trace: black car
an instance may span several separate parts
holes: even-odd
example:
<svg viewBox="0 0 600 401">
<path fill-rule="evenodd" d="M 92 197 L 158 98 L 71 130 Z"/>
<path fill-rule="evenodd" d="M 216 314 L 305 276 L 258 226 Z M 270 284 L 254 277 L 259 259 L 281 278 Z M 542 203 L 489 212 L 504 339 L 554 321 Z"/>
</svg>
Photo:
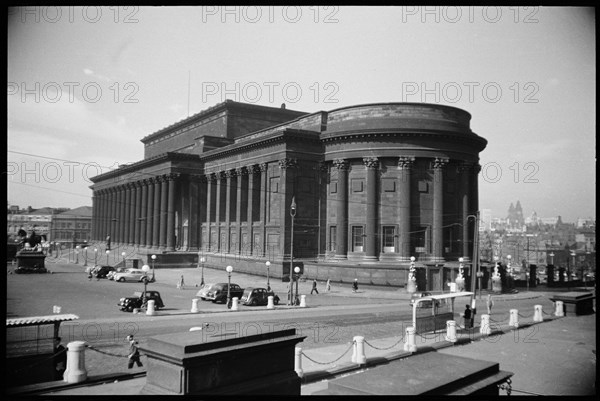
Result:
<svg viewBox="0 0 600 401">
<path fill-rule="evenodd" d="M 220 302 L 221 303 L 226 303 L 228 294 L 228 283 L 217 283 L 212 287 L 206 295 L 206 299 L 210 300 L 214 303 Z M 232 298 L 237 297 L 239 300 L 242 296 L 244 291 L 239 285 L 231 283 L 230 288 L 230 297 Z"/>
<path fill-rule="evenodd" d="M 107 275 L 112 271 L 116 271 L 116 269 L 115 268 L 111 266 L 105 265 L 106 266 L 101 266 L 95 273 L 97 278 L 107 278 Z"/>
<path fill-rule="evenodd" d="M 280 299 L 273 291 L 269 291 L 264 288 L 254 288 L 250 287 L 245 289 L 240 301 L 242 304 L 247 305 L 254 306 L 263 305 L 263 306 L 268 304 L 268 297 L 273 295 L 273 302 L 276 306 L 279 303 Z"/>
<path fill-rule="evenodd" d="M 141 309 L 146 307 L 144 301 L 143 292 L 134 292 L 134 296 L 121 298 L 119 303 L 117 304 L 120 308 L 121 311 L 133 312 L 134 309 Z M 164 308 L 164 304 L 160 295 L 159 291 L 146 290 L 146 301 L 151 300 L 155 300 L 155 310 L 158 310 L 160 308 Z"/>
</svg>

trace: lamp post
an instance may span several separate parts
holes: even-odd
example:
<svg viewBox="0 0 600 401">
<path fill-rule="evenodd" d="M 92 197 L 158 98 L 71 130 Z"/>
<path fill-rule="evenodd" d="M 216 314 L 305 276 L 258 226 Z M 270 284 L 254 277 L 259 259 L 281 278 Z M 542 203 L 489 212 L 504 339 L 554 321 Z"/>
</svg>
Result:
<svg viewBox="0 0 600 401">
<path fill-rule="evenodd" d="M 146 292 L 147 290 L 148 278 L 146 274 L 142 279 L 142 281 L 144 285 L 144 289 L 142 301 L 142 308 L 147 308 L 147 301 Z M 142 266 L 142 270 L 146 273 L 149 271 L 150 267 L 146 264 Z"/>
<path fill-rule="evenodd" d="M 293 300 L 295 306 L 299 304 L 298 295 L 298 283 L 300 275 L 300 269 L 297 265 L 294 269 L 296 282 L 296 291 L 294 301 Z"/>
<path fill-rule="evenodd" d="M 292 201 L 290 208 L 291 222 L 291 238 L 290 259 L 290 270 L 292 269 L 293 263 L 293 256 L 294 234 L 294 220 L 296 213 L 296 209 L 295 196 L 294 198 L 293 196 Z"/>
<path fill-rule="evenodd" d="M 202 256 L 202 251 L 199 251 L 198 254 L 198 262 L 199 266 L 197 267 L 201 267 L 201 286 L 203 286 L 205 284 L 204 279 L 204 273 L 203 275 L 204 268 L 204 264 L 206 260 L 205 257 Z"/>
<path fill-rule="evenodd" d="M 111 265 L 109 263 L 109 260 L 110 250 L 106 250 L 107 264 L 107 265 Z"/>
<path fill-rule="evenodd" d="M 98 249 L 96 248 L 94 248 L 94 253 L 95 251 L 94 258 L 94 265 L 97 265 L 97 255 Z"/>
<path fill-rule="evenodd" d="M 228 280 L 227 299 L 227 307 L 230 308 L 231 308 L 231 294 L 230 290 L 231 278 L 231 274 L 233 270 L 233 267 L 229 265 L 229 266 L 226 267 L 226 270 L 228 274 Z"/>
<path fill-rule="evenodd" d="M 151 257 L 152 261 L 152 275 L 151 282 L 155 282 L 155 265 L 156 255 L 153 254 Z"/>
<path fill-rule="evenodd" d="M 121 254 L 122 257 L 122 261 L 125 262 L 126 251 L 125 253 L 124 250 Z"/>
<path fill-rule="evenodd" d="M 75 263 L 78 264 L 78 256 L 80 247 L 78 244 L 75 248 L 77 249 L 75 251 L 76 255 L 76 259 Z"/>
<path fill-rule="evenodd" d="M 269 277 L 270 265 L 271 265 L 270 261 L 266 261 L 265 264 L 266 264 L 267 272 L 267 291 L 271 291 Z"/>
<path fill-rule="evenodd" d="M 88 246 L 84 247 L 84 267 L 87 267 L 87 251 L 88 247 L 86 247 Z"/>
<path fill-rule="evenodd" d="M 569 255 L 573 257 L 573 271 L 575 272 L 577 271 L 576 266 L 576 253 L 573 251 L 571 251 Z M 569 268 L 568 276 L 569 276 L 568 280 L 570 281 L 571 279 L 571 271 Z"/>
<path fill-rule="evenodd" d="M 416 289 L 415 264 L 416 259 L 413 255 L 410 258 L 410 266 L 408 274 L 407 285 L 407 292 L 412 294 L 416 292 L 417 288 Z"/>
<path fill-rule="evenodd" d="M 551 259 L 551 265 L 554 265 L 554 257 L 555 255 L 552 251 L 549 255 Z"/>
</svg>

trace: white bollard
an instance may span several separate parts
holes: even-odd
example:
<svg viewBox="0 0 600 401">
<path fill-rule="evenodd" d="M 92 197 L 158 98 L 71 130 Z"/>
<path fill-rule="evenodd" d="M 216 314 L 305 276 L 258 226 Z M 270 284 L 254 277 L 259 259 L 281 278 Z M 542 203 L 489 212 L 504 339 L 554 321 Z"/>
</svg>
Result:
<svg viewBox="0 0 600 401">
<path fill-rule="evenodd" d="M 534 312 L 533 321 L 536 322 L 543 322 L 542 307 L 543 309 L 542 305 L 535 305 L 534 308 Z"/>
<path fill-rule="evenodd" d="M 203 330 L 203 327 L 199 326 L 194 326 L 196 327 L 191 327 L 189 330 L 190 332 L 195 331 L 199 331 Z"/>
<path fill-rule="evenodd" d="M 415 328 L 411 326 L 406 328 L 406 338 L 404 346 L 404 350 L 407 351 L 411 352 L 415 352 L 417 351 L 415 335 Z"/>
<path fill-rule="evenodd" d="M 238 309 L 238 299 L 239 298 L 235 297 L 233 298 L 232 299 L 232 303 L 231 310 L 233 311 L 237 311 Z"/>
<path fill-rule="evenodd" d="M 295 371 L 298 375 L 298 376 L 302 378 L 303 377 L 302 362 L 302 349 L 299 347 L 295 347 Z"/>
<path fill-rule="evenodd" d="M 147 306 L 146 315 L 150 315 L 150 316 L 155 314 L 155 300 L 148 300 L 147 302 Z"/>
<path fill-rule="evenodd" d="M 489 322 L 490 316 L 487 314 L 482 314 L 481 316 L 480 333 L 483 335 L 490 335 L 491 333 L 490 320 Z"/>
<path fill-rule="evenodd" d="M 85 341 L 74 341 L 67 344 L 67 360 L 66 369 L 63 375 L 63 381 L 70 383 L 79 383 L 85 381 L 87 378 L 87 372 L 85 368 Z"/>
<path fill-rule="evenodd" d="M 199 311 L 198 307 L 198 303 L 199 299 L 195 298 L 193 299 L 192 300 L 192 304 L 191 313 L 198 313 Z"/>
<path fill-rule="evenodd" d="M 451 342 L 455 342 L 457 341 L 456 332 L 456 321 L 452 320 L 448 320 L 447 322 L 446 320 L 447 327 L 447 331 L 446 335 L 445 340 Z"/>
<path fill-rule="evenodd" d="M 356 360 L 355 362 L 360 365 L 366 363 L 366 359 L 364 347 L 364 337 L 360 336 L 355 336 L 354 339 L 355 339 L 356 347 Z"/>
<path fill-rule="evenodd" d="M 306 295 L 301 295 L 300 301 L 300 305 L 298 306 L 302 307 L 306 307 Z"/>
<path fill-rule="evenodd" d="M 509 326 L 512 327 L 519 327 L 519 321 L 518 310 L 516 309 L 510 309 L 509 314 L 510 312 L 509 322 Z"/>
<path fill-rule="evenodd" d="M 356 335 L 353 339 L 352 346 L 353 350 L 351 358 L 351 362 L 354 363 L 356 363 L 357 359 L 357 344 L 356 337 L 357 339 Z"/>
<path fill-rule="evenodd" d="M 555 316 L 559 317 L 563 317 L 565 316 L 564 311 L 564 306 L 563 301 L 557 300 L 555 306 Z"/>
<path fill-rule="evenodd" d="M 274 297 L 272 296 L 268 296 L 268 300 L 267 309 L 274 309 Z"/>
</svg>

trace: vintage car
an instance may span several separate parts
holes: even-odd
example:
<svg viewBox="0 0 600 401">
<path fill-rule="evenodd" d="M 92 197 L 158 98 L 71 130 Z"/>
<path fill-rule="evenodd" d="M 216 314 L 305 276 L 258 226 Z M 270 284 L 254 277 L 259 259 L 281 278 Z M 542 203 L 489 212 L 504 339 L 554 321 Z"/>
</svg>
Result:
<svg viewBox="0 0 600 401">
<path fill-rule="evenodd" d="M 143 270 L 139 269 L 126 269 L 128 270 L 114 274 L 113 279 L 115 281 L 121 282 L 130 281 L 135 281 L 142 282 L 145 276 L 146 278 L 148 273 Z"/>
<path fill-rule="evenodd" d="M 126 269 L 119 267 L 115 269 L 117 270 L 109 271 L 107 274 L 106 278 L 110 280 L 114 280 L 114 275 L 122 272 Z"/>
<path fill-rule="evenodd" d="M 211 287 L 211 288 L 206 295 L 206 299 L 210 300 L 214 303 L 220 302 L 221 303 L 226 303 L 228 294 L 228 283 L 218 283 Z M 238 299 L 242 296 L 244 291 L 239 285 L 232 283 L 230 286 L 230 297 L 232 298 L 237 297 Z"/>
<path fill-rule="evenodd" d="M 417 299 L 430 297 L 432 294 L 428 292 L 418 292 L 412 294 L 411 299 L 409 304 L 412 308 L 414 303 Z M 429 300 L 424 300 L 417 304 L 418 309 L 419 308 L 431 308 L 432 306 L 432 299 L 427 299 Z M 440 307 L 440 301 L 436 299 L 436 306 Z"/>
<path fill-rule="evenodd" d="M 142 309 L 146 308 L 145 301 L 151 300 L 155 300 L 155 310 L 158 310 L 160 308 L 164 308 L 164 304 L 160 295 L 159 291 L 146 290 L 146 299 L 144 301 L 143 292 L 134 292 L 134 295 L 131 297 L 122 297 L 117 305 L 121 311 L 133 312 L 134 309 Z"/>
<path fill-rule="evenodd" d="M 240 301 L 244 305 L 254 306 L 263 305 L 263 306 L 268 304 L 268 297 L 273 295 L 273 302 L 276 306 L 279 303 L 280 299 L 273 291 L 269 291 L 264 288 L 254 288 L 250 287 L 245 289 Z"/>
<path fill-rule="evenodd" d="M 211 283 L 205 283 L 197 293 L 196 296 L 205 301 L 207 301 L 207 299 L 206 297 L 208 293 L 215 284 Z"/>
<path fill-rule="evenodd" d="M 116 270 L 115 268 L 111 266 L 106 265 L 104 266 L 100 266 L 94 273 L 97 278 L 107 278 L 108 274 L 111 272 L 115 272 Z"/>
</svg>

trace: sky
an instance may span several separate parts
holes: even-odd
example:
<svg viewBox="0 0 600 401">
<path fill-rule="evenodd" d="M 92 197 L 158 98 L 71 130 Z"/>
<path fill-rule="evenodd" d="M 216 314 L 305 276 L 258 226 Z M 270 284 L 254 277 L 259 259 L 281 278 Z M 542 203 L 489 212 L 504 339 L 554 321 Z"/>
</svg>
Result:
<svg viewBox="0 0 600 401">
<path fill-rule="evenodd" d="M 480 154 L 479 209 L 490 209 L 493 217 L 505 218 L 510 204 L 520 201 L 526 218 L 535 211 L 539 217 L 562 216 L 563 221 L 575 223 L 577 218 L 595 218 L 596 152 L 595 126 L 596 94 L 595 15 L 593 9 L 570 7 L 455 7 L 451 6 L 371 7 L 330 6 L 296 7 L 250 6 L 162 7 L 11 7 L 8 18 L 7 81 L 7 203 L 21 207 L 68 207 L 91 206 L 91 177 L 144 158 L 141 138 L 227 99 L 256 104 L 312 112 L 360 104 L 390 102 L 423 102 L 458 107 L 471 113 L 471 130 L 489 142 Z"/>
</svg>

